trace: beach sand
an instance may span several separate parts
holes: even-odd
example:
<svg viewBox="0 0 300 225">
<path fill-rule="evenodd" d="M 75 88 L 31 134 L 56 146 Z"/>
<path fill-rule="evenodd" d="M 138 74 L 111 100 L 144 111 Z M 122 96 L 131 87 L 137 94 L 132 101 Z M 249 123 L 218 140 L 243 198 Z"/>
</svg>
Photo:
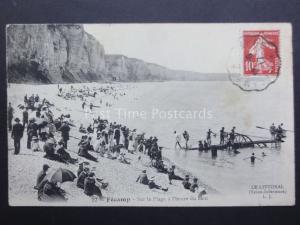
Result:
<svg viewBox="0 0 300 225">
<path fill-rule="evenodd" d="M 98 158 L 98 162 L 94 162 L 90 161 L 90 168 L 95 167 L 95 171 L 96 177 L 104 179 L 109 185 L 102 193 L 105 198 L 102 200 L 96 201 L 84 194 L 82 189 L 76 188 L 76 181 L 63 183 L 62 187 L 67 193 L 68 201 L 62 205 L 72 205 L 76 206 L 83 205 L 103 205 L 107 206 L 122 205 L 153 205 L 151 200 L 155 199 L 156 205 L 161 203 L 162 205 L 167 201 L 174 200 L 174 205 L 178 204 L 177 198 L 197 198 L 198 194 L 184 189 L 180 181 L 173 181 L 171 186 L 169 183 L 167 174 L 157 173 L 155 169 L 150 166 L 150 160 L 148 156 L 141 154 L 131 154 L 127 153 L 126 156 L 131 163 L 130 165 L 124 164 L 118 161 L 100 157 L 94 152 L 89 152 Z M 22 137 L 20 155 L 13 155 L 13 141 L 8 132 L 8 146 L 9 150 L 8 155 L 9 187 L 9 204 L 13 206 L 22 205 L 50 205 L 47 203 L 38 201 L 37 196 L 37 192 L 33 187 L 36 182 L 36 176 L 41 171 L 43 164 L 47 163 L 54 170 L 60 167 L 69 169 L 76 174 L 79 165 L 68 164 L 68 165 L 43 158 L 44 152 L 34 152 L 26 148 L 26 144 L 27 136 L 25 131 L 23 139 Z M 77 126 L 82 122 L 84 112 L 80 112 L 81 103 L 77 99 L 77 102 L 71 100 L 67 101 L 57 96 L 56 88 L 51 84 L 52 88 L 47 85 L 12 85 L 8 90 L 8 99 L 12 104 L 16 112 L 14 116 L 20 116 L 22 111 L 17 108 L 17 105 L 23 103 L 23 97 L 27 93 L 28 97 L 33 93 L 38 93 L 41 98 L 45 97 L 51 102 L 55 102 L 55 107 L 51 108 L 55 116 L 59 116 L 62 112 L 56 109 L 68 109 L 68 111 L 63 110 L 64 114 L 69 113 Z M 147 169 L 147 174 L 149 178 L 155 175 L 155 183 L 168 188 L 167 192 L 160 190 L 150 190 L 148 186 L 137 183 L 136 179 L 143 169 Z M 88 161 L 77 155 L 78 147 L 78 140 L 71 138 L 68 144 L 68 148 L 69 152 L 73 158 L 78 158 L 79 162 Z M 71 135 L 79 137 L 80 133 L 76 130 L 79 128 L 72 128 Z M 175 173 L 184 176 L 183 171 L 175 169 Z M 215 191 L 209 190 L 203 185 L 209 194 Z M 56 133 L 56 140 L 60 140 L 58 132 Z M 102 100 L 107 100 L 103 96 Z M 148 198 L 147 202 L 144 198 Z M 166 162 L 170 165 L 171 162 Z M 137 158 L 141 156 L 140 160 Z"/>
</svg>

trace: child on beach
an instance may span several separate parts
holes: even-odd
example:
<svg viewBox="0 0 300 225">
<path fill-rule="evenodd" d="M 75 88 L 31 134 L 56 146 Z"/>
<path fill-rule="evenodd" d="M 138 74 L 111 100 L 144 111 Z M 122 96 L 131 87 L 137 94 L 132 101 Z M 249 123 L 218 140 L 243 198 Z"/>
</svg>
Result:
<svg viewBox="0 0 300 225">
<path fill-rule="evenodd" d="M 41 151 L 42 151 L 39 145 L 39 141 L 37 137 L 35 136 L 32 137 L 31 147 L 34 152 Z"/>
</svg>

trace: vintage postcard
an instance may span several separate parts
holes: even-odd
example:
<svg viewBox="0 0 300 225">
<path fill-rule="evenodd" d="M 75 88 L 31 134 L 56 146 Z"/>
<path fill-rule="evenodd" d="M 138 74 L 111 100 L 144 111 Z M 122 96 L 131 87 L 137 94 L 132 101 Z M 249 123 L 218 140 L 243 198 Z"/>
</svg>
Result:
<svg viewBox="0 0 300 225">
<path fill-rule="evenodd" d="M 287 206 L 295 204 L 293 70 L 292 61 L 292 26 L 286 23 L 178 24 L 9 24 L 6 28 L 7 93 L 7 115 L 9 206 L 224 206 Z"/>
</svg>

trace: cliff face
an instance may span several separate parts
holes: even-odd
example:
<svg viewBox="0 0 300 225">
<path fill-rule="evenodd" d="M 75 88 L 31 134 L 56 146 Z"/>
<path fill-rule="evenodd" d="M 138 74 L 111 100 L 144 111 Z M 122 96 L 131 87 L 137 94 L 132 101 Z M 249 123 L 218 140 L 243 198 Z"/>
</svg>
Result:
<svg viewBox="0 0 300 225">
<path fill-rule="evenodd" d="M 82 25 L 42 25 L 9 25 L 7 28 L 7 70 L 8 82 L 17 83 L 31 82 L 40 83 L 64 83 L 100 81 L 153 81 L 176 80 L 210 80 L 214 76 L 186 71 L 172 70 L 156 64 L 148 63 L 138 59 L 131 58 L 121 55 L 105 55 L 103 46 L 91 35 L 85 32 Z M 215 76 L 218 80 L 219 76 Z"/>
<path fill-rule="evenodd" d="M 167 69 L 161 66 L 156 65 L 148 63 L 138 59 L 131 58 L 121 55 L 105 55 L 106 72 L 107 76 L 115 80 L 120 81 L 154 81 L 166 80 L 166 77 L 164 75 Z"/>
<path fill-rule="evenodd" d="M 102 45 L 93 37 L 85 32 L 82 25 L 10 25 L 7 29 L 7 69 L 9 82 L 28 82 L 32 81 L 44 83 L 77 82 L 96 81 L 102 79 L 105 70 L 104 49 Z"/>
</svg>

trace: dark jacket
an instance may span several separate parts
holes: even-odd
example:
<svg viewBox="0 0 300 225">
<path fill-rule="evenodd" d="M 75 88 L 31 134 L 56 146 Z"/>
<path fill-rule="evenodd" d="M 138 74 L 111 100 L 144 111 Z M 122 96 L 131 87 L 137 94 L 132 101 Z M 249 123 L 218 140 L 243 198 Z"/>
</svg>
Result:
<svg viewBox="0 0 300 225">
<path fill-rule="evenodd" d="M 21 139 L 23 137 L 23 133 L 24 129 L 22 124 L 18 123 L 16 124 L 14 124 L 12 130 L 12 137 L 15 139 Z"/>
<path fill-rule="evenodd" d="M 88 176 L 88 174 L 84 171 L 82 171 L 78 177 L 77 182 L 77 187 L 84 189 L 84 184 L 85 178 L 89 177 Z"/>
<path fill-rule="evenodd" d="M 140 174 L 136 181 L 137 182 L 147 185 L 148 185 L 149 181 L 147 175 L 148 174 L 143 173 L 141 174 Z"/>
<path fill-rule="evenodd" d="M 53 156 L 55 154 L 55 150 L 53 146 L 52 146 L 48 143 L 46 142 L 43 147 L 43 149 L 46 154 L 46 156 Z"/>
<path fill-rule="evenodd" d="M 78 155 L 80 156 L 84 156 L 87 155 L 89 146 L 89 142 L 86 140 L 87 141 L 82 141 L 80 144 Z"/>
<path fill-rule="evenodd" d="M 27 134 L 32 137 L 34 136 L 38 136 L 37 132 L 38 128 L 38 125 L 36 123 L 32 122 L 30 122 L 27 127 Z"/>
<path fill-rule="evenodd" d="M 184 188 L 186 189 L 190 189 L 191 185 L 191 184 L 188 180 L 184 180 L 182 183 Z"/>
<path fill-rule="evenodd" d="M 96 183 L 94 178 L 86 177 L 84 181 L 84 193 L 89 196 L 93 195 L 94 193 L 95 187 L 95 183 Z"/>
<path fill-rule="evenodd" d="M 12 119 L 13 117 L 13 113 L 14 111 L 12 107 L 10 107 L 12 106 L 8 107 L 8 119 Z"/>
<path fill-rule="evenodd" d="M 62 139 L 69 140 L 69 133 L 70 129 L 69 125 L 65 124 L 63 124 L 59 129 L 60 132 L 61 130 L 61 136 L 64 138 Z"/>
<path fill-rule="evenodd" d="M 120 138 L 121 134 L 120 135 L 120 130 L 118 129 L 115 130 L 114 139 L 116 139 Z"/>
<path fill-rule="evenodd" d="M 26 121 L 24 122 L 28 121 L 28 111 L 23 111 L 23 121 Z"/>
</svg>

